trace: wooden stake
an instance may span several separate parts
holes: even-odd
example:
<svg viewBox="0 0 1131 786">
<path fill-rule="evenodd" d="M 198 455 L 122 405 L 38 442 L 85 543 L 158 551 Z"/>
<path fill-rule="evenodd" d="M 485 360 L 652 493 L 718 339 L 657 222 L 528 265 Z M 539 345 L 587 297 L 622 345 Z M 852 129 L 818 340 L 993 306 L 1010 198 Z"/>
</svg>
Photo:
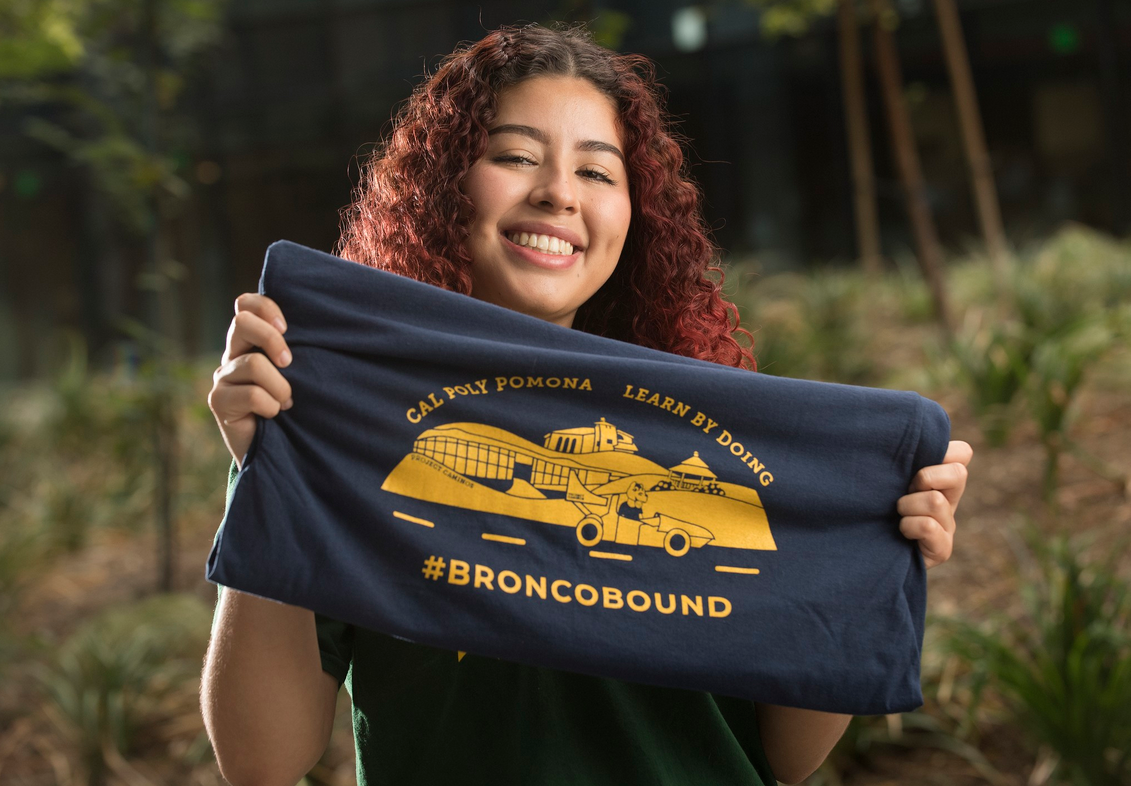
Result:
<svg viewBox="0 0 1131 786">
<path fill-rule="evenodd" d="M 865 87 L 855 11 L 855 0 L 838 0 L 838 21 L 839 47 L 847 135 L 850 155 L 856 228 L 857 251 L 860 263 L 868 275 L 880 274 L 882 267 L 882 256 L 876 199 L 875 179 L 870 146 L 870 137 L 865 100 Z"/>
<path fill-rule="evenodd" d="M 897 53 L 891 31 L 885 26 L 883 0 L 870 0 L 873 19 L 877 65 L 892 142 L 917 249 L 917 258 L 931 294 L 937 320 L 948 336 L 953 335 L 953 322 L 942 272 L 942 258 L 941 247 L 925 193 L 925 187 L 913 132 L 903 95 L 903 82 Z"/>
<path fill-rule="evenodd" d="M 988 153 L 967 51 L 963 37 L 958 13 L 954 0 L 935 0 L 935 8 L 967 159 L 971 174 L 973 191 L 979 222 L 999 293 L 1006 292 L 1008 287 L 1008 244 L 1003 227 L 990 158 Z"/>
</svg>

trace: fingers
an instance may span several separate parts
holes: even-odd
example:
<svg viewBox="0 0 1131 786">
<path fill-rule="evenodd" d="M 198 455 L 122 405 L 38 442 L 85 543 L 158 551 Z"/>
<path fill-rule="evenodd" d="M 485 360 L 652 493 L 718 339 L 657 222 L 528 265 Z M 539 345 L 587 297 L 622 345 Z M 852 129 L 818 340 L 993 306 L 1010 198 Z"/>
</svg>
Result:
<svg viewBox="0 0 1131 786">
<path fill-rule="evenodd" d="M 953 532 L 956 526 L 954 515 L 950 502 L 945 493 L 939 490 L 930 490 L 906 495 L 898 499 L 897 510 L 902 517 L 923 517 L 932 519 L 948 532 Z"/>
<path fill-rule="evenodd" d="M 917 541 L 927 568 L 933 567 L 949 559 L 952 553 L 956 523 L 952 506 L 944 492 L 937 490 L 930 490 L 906 495 L 898 500 L 897 509 L 901 516 L 900 531 L 905 537 Z"/>
<path fill-rule="evenodd" d="M 244 293 L 235 302 L 235 315 L 228 331 L 227 342 L 220 367 L 213 373 L 214 385 L 208 396 L 208 404 L 215 416 L 230 452 L 240 467 L 255 433 L 257 417 L 272 418 L 293 404 L 291 386 L 277 368 L 288 366 L 293 359 L 283 335 L 287 327 L 278 304 L 268 297 L 254 293 Z M 264 352 L 253 352 L 257 347 Z"/>
<path fill-rule="evenodd" d="M 909 516 L 903 518 L 900 523 L 900 530 L 904 537 L 917 541 L 924 560 L 925 565 L 928 569 L 948 560 L 953 552 L 954 533 L 953 528 L 948 532 L 935 518 L 927 516 Z"/>
<path fill-rule="evenodd" d="M 950 505 L 952 514 L 957 507 L 966 487 L 968 472 L 966 464 L 955 462 L 926 467 L 920 470 L 914 477 L 909 489 L 912 493 L 936 490 L 942 493 Z"/>
<path fill-rule="evenodd" d="M 254 347 L 262 348 L 278 367 L 286 367 L 291 361 L 291 352 L 277 324 L 270 324 L 267 319 L 276 320 L 286 328 L 280 317 L 273 317 L 268 314 L 266 318 L 252 309 L 239 311 L 234 318 L 229 331 L 227 348 L 223 358 L 223 363 L 247 353 Z"/>
<path fill-rule="evenodd" d="M 275 417 L 282 408 L 281 402 L 262 387 L 256 385 L 244 384 L 242 385 L 221 385 L 213 389 L 209 396 L 209 404 L 217 419 L 224 425 L 234 425 L 254 415 L 270 418 Z"/>
<path fill-rule="evenodd" d="M 942 463 L 945 464 L 957 462 L 965 466 L 969 465 L 973 455 L 972 447 L 967 443 L 963 441 L 950 441 Z"/>
<path fill-rule="evenodd" d="M 281 310 L 277 303 L 269 297 L 255 293 L 243 293 L 235 300 L 235 311 L 237 315 L 246 311 L 254 313 L 266 322 L 273 325 L 280 333 L 286 333 L 286 323 Z"/>
<path fill-rule="evenodd" d="M 291 385 L 266 356 L 257 352 L 252 352 L 233 359 L 219 369 L 214 376 L 217 388 L 230 385 L 243 386 L 258 386 L 263 389 L 285 409 L 292 396 Z"/>
<path fill-rule="evenodd" d="M 972 459 L 973 451 L 967 442 L 951 441 L 942 463 L 921 469 L 914 477 L 910 486 L 910 493 L 900 498 L 896 507 L 901 516 L 900 529 L 904 536 L 917 541 L 927 568 L 932 567 L 948 560 L 952 553 L 956 527 L 955 512 L 964 493 L 968 477 L 967 467 Z"/>
<path fill-rule="evenodd" d="M 934 489 L 942 491 L 950 502 L 953 511 L 957 506 L 964 492 L 968 475 L 967 467 L 972 459 L 973 451 L 968 443 L 961 441 L 951 441 L 942 463 L 921 469 L 912 480 L 909 491 L 918 492 Z"/>
</svg>

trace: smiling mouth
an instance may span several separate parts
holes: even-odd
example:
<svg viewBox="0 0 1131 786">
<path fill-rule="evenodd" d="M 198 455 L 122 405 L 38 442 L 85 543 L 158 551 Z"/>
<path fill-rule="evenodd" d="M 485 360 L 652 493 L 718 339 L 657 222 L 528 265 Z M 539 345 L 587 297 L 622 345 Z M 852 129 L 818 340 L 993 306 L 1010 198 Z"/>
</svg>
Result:
<svg viewBox="0 0 1131 786">
<path fill-rule="evenodd" d="M 529 233 L 525 232 L 507 232 L 503 234 L 508 240 L 516 245 L 534 250 L 544 254 L 552 255 L 569 256 L 575 253 L 574 247 L 571 243 L 551 235 Z"/>
</svg>

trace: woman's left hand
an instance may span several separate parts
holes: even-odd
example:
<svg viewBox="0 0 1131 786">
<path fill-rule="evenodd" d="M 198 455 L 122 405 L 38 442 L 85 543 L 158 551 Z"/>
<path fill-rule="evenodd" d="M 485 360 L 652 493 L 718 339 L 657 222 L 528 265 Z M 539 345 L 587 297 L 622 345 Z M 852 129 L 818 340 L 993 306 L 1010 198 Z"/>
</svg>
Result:
<svg viewBox="0 0 1131 786">
<path fill-rule="evenodd" d="M 913 478 L 908 494 L 899 499 L 897 509 L 901 516 L 900 529 L 905 537 L 918 541 L 927 569 L 931 568 L 948 560 L 951 556 L 956 526 L 955 511 L 964 492 L 968 475 L 967 467 L 973 455 L 971 445 L 961 441 L 951 441 L 942 464 L 924 467 Z"/>
</svg>

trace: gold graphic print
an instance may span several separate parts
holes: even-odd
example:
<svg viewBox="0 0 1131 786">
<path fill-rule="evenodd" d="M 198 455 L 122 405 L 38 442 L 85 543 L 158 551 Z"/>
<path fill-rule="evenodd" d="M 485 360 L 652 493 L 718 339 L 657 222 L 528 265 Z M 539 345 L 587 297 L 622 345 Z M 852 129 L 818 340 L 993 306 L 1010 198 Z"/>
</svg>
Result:
<svg viewBox="0 0 1131 786">
<path fill-rule="evenodd" d="M 447 424 L 423 431 L 414 442 L 413 450 L 400 461 L 381 486 L 383 490 L 408 497 L 459 508 L 497 514 L 574 529 L 579 542 L 588 548 L 602 542 L 662 548 L 674 558 L 706 545 L 752 550 L 777 550 L 757 491 L 719 480 L 698 453 L 668 469 L 640 455 L 632 437 L 603 419 L 592 427 L 563 429 L 546 434 L 541 446 L 496 427 L 468 422 Z"/>
</svg>

